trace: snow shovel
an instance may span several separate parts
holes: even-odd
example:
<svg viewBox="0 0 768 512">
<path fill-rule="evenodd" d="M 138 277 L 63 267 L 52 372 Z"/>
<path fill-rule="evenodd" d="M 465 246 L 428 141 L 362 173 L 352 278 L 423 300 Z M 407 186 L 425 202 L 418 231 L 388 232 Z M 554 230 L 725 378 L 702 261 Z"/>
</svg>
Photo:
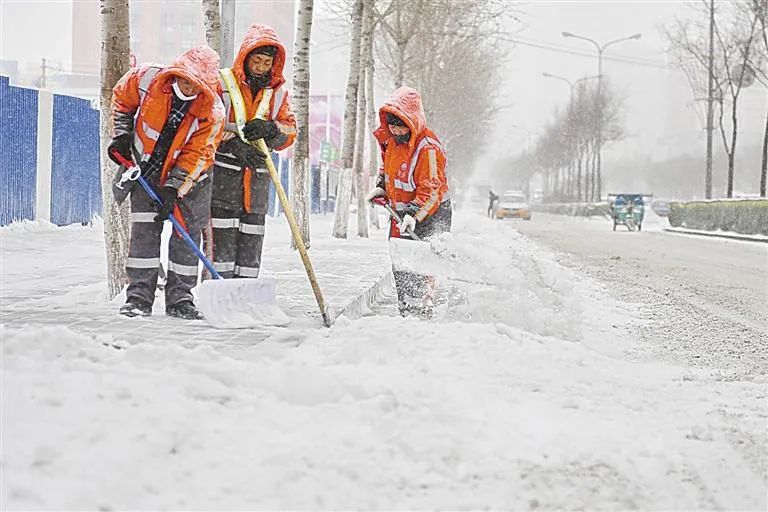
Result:
<svg viewBox="0 0 768 512">
<path fill-rule="evenodd" d="M 189 234 L 173 212 L 168 216 L 174 229 L 200 260 L 214 279 L 202 282 L 199 289 L 199 307 L 205 319 L 213 326 L 219 328 L 245 328 L 266 325 L 287 325 L 289 320 L 279 307 L 276 298 L 276 280 L 267 278 L 255 279 L 223 279 Z M 142 175 L 139 167 L 116 152 L 111 153 L 126 169 L 118 187 L 126 181 L 136 180 L 155 203 L 162 207 L 162 201 L 146 178 Z"/>
<path fill-rule="evenodd" d="M 427 243 L 412 243 L 411 240 L 393 237 L 389 239 L 390 247 L 390 256 L 394 270 L 432 276 L 436 278 L 459 282 L 465 284 L 496 287 L 496 284 L 486 281 L 478 281 L 470 280 L 460 277 L 465 271 L 458 255 L 447 249 L 434 241 Z M 375 204 L 383 207 L 399 225 L 402 221 L 400 215 L 396 212 L 385 198 L 379 196 L 371 201 Z M 427 242 L 409 229 L 408 233 L 413 240 Z"/>
<path fill-rule="evenodd" d="M 263 139 L 260 139 L 252 144 L 268 157 L 265 160 L 272 181 L 274 185 L 283 210 L 289 223 L 294 242 L 298 250 L 322 316 L 325 327 L 331 327 L 331 322 L 323 296 L 318 283 L 300 231 L 287 197 L 283 188 L 271 157 L 269 156 L 271 152 Z"/>
</svg>

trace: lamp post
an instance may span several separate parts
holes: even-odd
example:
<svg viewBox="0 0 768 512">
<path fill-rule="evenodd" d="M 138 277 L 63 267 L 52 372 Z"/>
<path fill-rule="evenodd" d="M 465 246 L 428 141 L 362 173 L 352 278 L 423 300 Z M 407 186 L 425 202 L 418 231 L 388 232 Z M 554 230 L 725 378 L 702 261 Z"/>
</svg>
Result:
<svg viewBox="0 0 768 512">
<path fill-rule="evenodd" d="M 594 45 L 598 53 L 598 99 L 599 103 L 598 112 L 598 125 L 596 147 L 597 145 L 597 195 L 599 200 L 601 193 L 601 188 L 602 176 L 601 172 L 602 162 L 602 153 L 603 111 L 604 109 L 602 91 L 602 62 L 603 52 L 609 47 L 624 41 L 641 39 L 642 34 L 638 33 L 625 37 L 607 42 L 601 45 L 593 39 L 567 32 L 562 32 L 563 38 L 573 38 L 587 41 Z"/>
<path fill-rule="evenodd" d="M 570 91 L 570 99 L 573 100 L 574 87 L 580 82 L 592 79 L 599 78 L 601 75 L 593 75 L 585 77 L 580 78 L 574 81 L 562 76 L 545 72 L 541 74 L 545 77 L 556 79 L 564 81 L 569 85 Z"/>
</svg>

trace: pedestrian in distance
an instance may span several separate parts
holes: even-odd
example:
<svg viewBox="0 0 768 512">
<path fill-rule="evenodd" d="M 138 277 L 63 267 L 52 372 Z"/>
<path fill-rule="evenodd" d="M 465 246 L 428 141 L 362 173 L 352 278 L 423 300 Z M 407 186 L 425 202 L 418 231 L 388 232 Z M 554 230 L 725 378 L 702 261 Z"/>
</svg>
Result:
<svg viewBox="0 0 768 512">
<path fill-rule="evenodd" d="M 368 201 L 384 196 L 403 221 L 399 224 L 393 219 L 388 236 L 412 240 L 411 231 L 419 238 L 425 239 L 451 230 L 452 209 L 446 172 L 446 155 L 437 136 L 427 125 L 420 95 L 416 90 L 409 87 L 399 87 L 386 101 L 379 111 L 380 125 L 373 134 L 381 147 L 382 163 L 376 186 L 369 192 Z M 429 276 L 395 270 L 394 274 L 398 296 L 398 306 L 402 315 L 412 313 L 425 317 L 431 317 L 433 305 L 434 280 Z"/>
<path fill-rule="evenodd" d="M 185 225 L 192 239 L 199 244 L 203 226 L 208 224 L 210 213 L 211 183 L 208 173 L 213 164 L 215 151 L 222 134 L 224 115 L 223 106 L 217 94 L 219 57 L 209 46 L 201 46 L 187 51 L 169 66 L 145 65 L 134 67 L 122 77 L 113 89 L 112 112 L 112 139 L 108 151 L 109 157 L 119 164 L 121 159 L 137 163 L 142 175 L 152 186 L 162 200 L 162 207 L 157 207 L 145 190 L 128 177 L 129 171 L 121 167 L 112 188 L 117 202 L 121 203 L 130 195 L 131 236 L 126 268 L 129 281 L 125 305 L 120 308 L 120 314 L 128 316 L 147 316 L 151 314 L 157 286 L 163 224 L 171 213 Z M 198 258 L 179 236 L 172 235 L 169 246 L 167 281 L 164 288 L 166 315 L 185 319 L 203 318 L 194 304 L 191 290 L 198 282 Z"/>
<path fill-rule="evenodd" d="M 489 190 L 489 202 L 487 214 L 488 217 L 492 217 L 495 209 L 495 205 L 499 198 L 499 196 L 492 191 L 494 190 Z"/>
<path fill-rule="evenodd" d="M 254 144 L 262 138 L 269 149 L 282 150 L 292 145 L 296 136 L 296 121 L 291 109 L 283 75 L 286 53 L 274 30 L 266 25 L 253 25 L 247 32 L 232 67 L 221 70 L 219 89 L 224 105 L 226 122 L 223 140 L 216 154 L 213 181 L 211 216 L 213 239 L 212 255 L 214 267 L 223 278 L 257 278 L 260 271 L 270 184 L 265 155 Z"/>
</svg>

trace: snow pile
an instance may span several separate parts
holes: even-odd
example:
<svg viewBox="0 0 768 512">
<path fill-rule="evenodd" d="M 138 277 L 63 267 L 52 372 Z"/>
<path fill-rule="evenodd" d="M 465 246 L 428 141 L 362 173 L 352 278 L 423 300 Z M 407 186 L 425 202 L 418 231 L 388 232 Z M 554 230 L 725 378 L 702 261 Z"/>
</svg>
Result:
<svg viewBox="0 0 768 512">
<path fill-rule="evenodd" d="M 467 262 L 464 273 L 446 263 L 436 269 L 463 299 L 442 305 L 435 321 L 381 315 L 351 320 L 341 316 L 332 329 L 277 329 L 264 342 L 233 346 L 210 339 L 212 328 L 165 318 L 137 319 L 187 336 L 182 344 L 162 338 L 130 344 L 109 334 L 84 335 L 75 327 L 0 326 L 0 350 L 2 463 L 0 498 L 1 509 L 482 509 L 766 509 L 765 481 L 739 450 L 739 440 L 764 439 L 768 379 L 726 382 L 705 371 L 631 361 L 603 348 L 618 345 L 621 331 L 609 325 L 627 312 L 601 295 L 601 290 L 557 263 L 557 258 L 515 233 L 510 224 L 469 217 L 457 219 L 453 236 L 439 240 L 448 258 Z M 92 270 L 99 261 L 93 252 L 103 250 L 91 232 L 52 236 L 46 253 L 23 232 L 4 251 L 4 301 L 32 286 L 24 279 L 32 263 L 42 272 L 54 272 L 43 260 L 56 252 L 57 266 L 48 285 L 54 296 L 34 299 L 55 309 L 63 293 L 77 281 L 82 298 L 102 283 Z M 75 304 L 85 318 L 97 315 L 84 300 Z M 746 444 L 758 459 L 764 459 L 765 446 Z"/>
<path fill-rule="evenodd" d="M 713 399 L 713 386 L 702 373 L 612 360 L 576 344 L 539 336 L 501 324 L 435 323 L 377 317 L 350 321 L 342 318 L 334 329 L 317 331 L 299 346 L 271 340 L 235 360 L 214 349 L 147 343 L 116 350 L 110 337 L 86 337 L 65 328 L 3 329 L 3 508 L 136 509 L 500 508 L 758 508 L 762 484 L 723 440 L 716 410 L 737 404 L 747 423 L 755 421 L 755 405 L 766 383 L 737 383 Z M 674 398 L 660 403 L 659 396 Z"/>
</svg>

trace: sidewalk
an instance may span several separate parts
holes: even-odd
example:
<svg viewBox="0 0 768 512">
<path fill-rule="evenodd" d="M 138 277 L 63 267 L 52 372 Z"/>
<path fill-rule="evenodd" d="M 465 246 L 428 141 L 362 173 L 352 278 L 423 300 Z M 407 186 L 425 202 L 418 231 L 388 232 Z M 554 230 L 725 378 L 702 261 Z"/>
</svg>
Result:
<svg viewBox="0 0 768 512">
<path fill-rule="evenodd" d="M 33 223 L 12 226 L 1 229 L 2 290 L 0 294 L 0 324 L 7 327 L 64 325 L 84 334 L 111 334 L 115 343 L 135 343 L 151 340 L 185 345 L 218 344 L 247 346 L 273 336 L 287 342 L 303 338 L 306 330 L 323 329 L 322 319 L 298 252 L 290 249 L 290 232 L 286 219 L 268 218 L 261 276 L 278 278 L 278 303 L 291 320 L 290 326 L 252 329 L 215 329 L 204 321 L 187 321 L 165 317 L 162 296 L 156 300 L 152 318 L 127 318 L 116 314 L 125 297 L 121 296 L 106 302 L 105 261 L 101 223 L 90 227 L 71 226 L 60 228 Z M 386 293 L 391 279 L 388 247 L 385 230 L 372 230 L 368 239 L 357 239 L 355 217 L 351 214 L 348 240 L 331 237 L 333 216 L 313 215 L 311 221 L 309 254 L 332 319 L 344 314 L 354 317 L 364 314 L 372 297 L 378 293 Z"/>
<path fill-rule="evenodd" d="M 666 227 L 664 231 L 681 234 L 690 235 L 706 236 L 720 238 L 752 242 L 759 242 L 768 243 L 768 236 L 759 234 L 749 235 L 734 232 L 722 231 L 711 231 L 691 229 L 686 228 Z"/>
</svg>

